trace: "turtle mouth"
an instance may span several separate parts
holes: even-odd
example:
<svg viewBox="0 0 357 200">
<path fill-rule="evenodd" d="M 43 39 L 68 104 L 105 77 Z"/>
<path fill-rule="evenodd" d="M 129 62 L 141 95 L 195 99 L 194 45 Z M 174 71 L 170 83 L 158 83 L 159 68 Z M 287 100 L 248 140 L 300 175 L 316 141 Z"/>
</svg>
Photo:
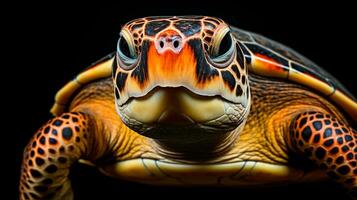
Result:
<svg viewBox="0 0 357 200">
<path fill-rule="evenodd" d="M 212 96 L 198 94 L 185 87 L 161 87 L 156 87 L 146 94 L 136 97 L 130 97 L 126 103 L 120 106 L 120 110 L 125 109 L 135 116 L 134 118 L 141 122 L 149 124 L 153 123 L 157 124 L 178 125 L 184 125 L 211 120 L 221 116 L 226 112 L 223 103 L 227 101 L 218 95 Z"/>
<path fill-rule="evenodd" d="M 219 96 L 205 96 L 194 93 L 184 87 L 157 87 L 146 95 L 141 97 L 133 97 L 126 103 L 121 106 L 117 105 L 117 110 L 123 122 L 130 128 L 140 134 L 155 139 L 164 139 L 182 141 L 196 141 L 204 138 L 215 137 L 215 135 L 225 134 L 233 130 L 243 123 L 249 111 L 249 107 L 243 106 L 242 104 L 229 102 Z"/>
<path fill-rule="evenodd" d="M 128 99 L 124 102 L 118 103 L 118 106 L 124 107 L 125 105 L 130 104 L 133 100 L 138 99 L 144 99 L 148 96 L 152 96 L 154 94 L 158 91 L 163 90 L 172 90 L 173 92 L 178 91 L 182 91 L 198 99 L 207 100 L 211 98 L 218 98 L 222 100 L 223 101 L 225 101 L 236 104 L 237 102 L 232 101 L 223 97 L 223 96 L 219 94 L 209 93 L 205 93 L 201 91 L 197 91 L 192 89 L 192 88 L 181 85 L 182 86 L 172 85 L 156 85 L 158 86 L 153 87 L 145 92 L 137 94 L 134 94 L 128 97 Z"/>
</svg>

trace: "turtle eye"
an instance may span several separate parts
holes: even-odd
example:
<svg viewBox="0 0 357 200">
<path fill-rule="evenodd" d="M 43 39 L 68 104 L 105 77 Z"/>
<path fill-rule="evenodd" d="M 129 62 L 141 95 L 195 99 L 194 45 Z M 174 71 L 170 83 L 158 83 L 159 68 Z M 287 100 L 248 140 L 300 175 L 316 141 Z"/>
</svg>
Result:
<svg viewBox="0 0 357 200">
<path fill-rule="evenodd" d="M 132 43 L 125 34 L 121 34 L 117 46 L 117 53 L 119 60 L 118 59 L 120 67 L 124 69 L 129 70 L 133 68 L 138 59 L 138 57 L 134 48 L 134 46 Z"/>
<path fill-rule="evenodd" d="M 232 60 L 234 54 L 234 50 L 233 39 L 229 31 L 229 29 L 227 29 L 220 32 L 218 32 L 216 37 L 212 44 L 210 54 L 210 59 L 216 67 L 218 67 L 223 68 L 228 66 Z"/>
</svg>

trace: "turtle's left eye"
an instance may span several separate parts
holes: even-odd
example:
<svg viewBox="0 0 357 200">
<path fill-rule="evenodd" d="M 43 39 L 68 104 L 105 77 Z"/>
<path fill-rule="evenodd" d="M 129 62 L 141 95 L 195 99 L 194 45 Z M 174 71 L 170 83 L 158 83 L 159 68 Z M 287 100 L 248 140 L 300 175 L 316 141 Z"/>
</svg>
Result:
<svg viewBox="0 0 357 200">
<path fill-rule="evenodd" d="M 133 68 L 138 59 L 134 46 L 130 40 L 125 34 L 121 34 L 117 46 L 117 53 L 120 63 L 120 67 L 124 69 L 129 70 Z"/>
<path fill-rule="evenodd" d="M 227 29 L 220 32 L 218 32 L 212 44 L 210 53 L 210 59 L 213 63 L 215 66 L 223 68 L 223 67 L 227 67 L 232 59 L 234 54 L 235 45 L 233 45 L 233 39 L 229 31 L 229 29 Z"/>
</svg>

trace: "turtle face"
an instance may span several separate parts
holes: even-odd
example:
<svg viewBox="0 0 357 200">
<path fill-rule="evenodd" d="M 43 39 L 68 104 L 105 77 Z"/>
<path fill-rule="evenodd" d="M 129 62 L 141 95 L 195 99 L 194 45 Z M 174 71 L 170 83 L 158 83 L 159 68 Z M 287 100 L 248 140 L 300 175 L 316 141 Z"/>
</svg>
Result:
<svg viewBox="0 0 357 200">
<path fill-rule="evenodd" d="M 229 26 L 220 19 L 209 17 L 188 17 L 150 17 L 133 20 L 122 27 L 118 43 L 116 57 L 113 67 L 113 78 L 117 110 L 122 120 L 127 126 L 141 134 L 149 137 L 161 139 L 180 138 L 184 139 L 228 132 L 243 124 L 249 111 L 250 99 L 247 72 L 242 51 L 230 32 Z"/>
</svg>

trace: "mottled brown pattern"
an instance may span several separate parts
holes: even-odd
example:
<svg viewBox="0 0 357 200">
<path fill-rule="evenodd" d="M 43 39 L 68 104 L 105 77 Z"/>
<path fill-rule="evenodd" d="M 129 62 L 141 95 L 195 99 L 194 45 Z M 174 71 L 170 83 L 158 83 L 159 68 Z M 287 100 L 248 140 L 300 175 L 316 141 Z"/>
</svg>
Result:
<svg viewBox="0 0 357 200">
<path fill-rule="evenodd" d="M 298 114 L 295 121 L 292 125 L 290 135 L 291 145 L 294 150 L 305 155 L 316 163 L 321 169 L 326 171 L 327 175 L 348 187 L 353 187 L 356 185 L 357 171 L 357 149 L 355 137 L 352 133 L 356 132 L 351 128 L 330 114 L 312 111 L 311 111 Z"/>
</svg>

